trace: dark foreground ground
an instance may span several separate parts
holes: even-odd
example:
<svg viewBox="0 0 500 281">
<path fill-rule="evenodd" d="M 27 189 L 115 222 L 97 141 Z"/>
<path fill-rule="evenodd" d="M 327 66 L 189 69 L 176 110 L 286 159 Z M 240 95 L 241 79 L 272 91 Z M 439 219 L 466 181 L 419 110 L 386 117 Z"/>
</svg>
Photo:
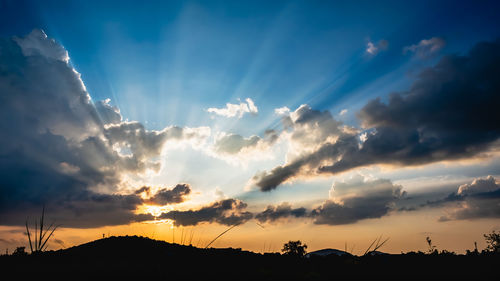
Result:
<svg viewBox="0 0 500 281">
<path fill-rule="evenodd" d="M 336 256 L 300 258 L 275 254 L 260 254 L 234 249 L 203 249 L 187 246 L 183 246 L 136 236 L 106 238 L 63 250 L 45 252 L 40 254 L 24 256 L 0 256 L 0 269 L 3 276 L 17 276 L 21 279 L 37 276 L 46 280 L 63 278 L 69 280 L 86 278 L 116 280 L 120 278 L 141 278 L 157 278 L 154 280 L 172 280 L 176 278 L 183 278 L 178 280 L 337 280 L 407 280 L 411 279 L 424 280 L 500 280 L 500 255 L 453 255 L 449 254 L 429 255 L 414 253 L 395 255 L 383 255 L 359 257 L 353 256 Z"/>
</svg>

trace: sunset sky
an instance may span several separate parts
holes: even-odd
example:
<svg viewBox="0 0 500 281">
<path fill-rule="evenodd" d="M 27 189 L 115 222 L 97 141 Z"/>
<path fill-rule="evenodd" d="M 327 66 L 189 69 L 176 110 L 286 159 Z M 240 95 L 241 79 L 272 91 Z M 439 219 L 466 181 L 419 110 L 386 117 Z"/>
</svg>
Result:
<svg viewBox="0 0 500 281">
<path fill-rule="evenodd" d="M 480 249 L 485 247 L 483 234 L 500 229 L 500 7 L 497 1 L 46 1 L 0 0 L 0 252 L 27 244 L 24 225 L 28 217 L 31 224 L 45 206 L 47 220 L 60 225 L 48 249 L 71 247 L 110 235 L 138 235 L 202 247 L 224 230 L 236 226 L 211 246 L 241 248 L 258 252 L 280 251 L 284 242 L 301 239 L 310 251 L 326 248 L 346 249 L 360 255 L 376 237 L 390 238 L 381 251 L 396 253 L 427 249 L 425 237 L 429 236 L 438 248 L 463 253 L 477 242 Z"/>
</svg>

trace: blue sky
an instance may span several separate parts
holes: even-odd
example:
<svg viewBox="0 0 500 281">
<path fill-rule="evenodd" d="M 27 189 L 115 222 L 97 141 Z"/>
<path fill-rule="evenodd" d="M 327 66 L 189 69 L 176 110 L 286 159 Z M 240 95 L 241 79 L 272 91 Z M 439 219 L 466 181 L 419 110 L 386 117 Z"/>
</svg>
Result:
<svg viewBox="0 0 500 281">
<path fill-rule="evenodd" d="M 67 236 L 75 244 L 87 238 L 78 228 L 93 228 L 100 236 L 101 227 L 116 227 L 116 233 L 127 233 L 125 226 L 145 222 L 134 211 L 152 214 L 166 224 L 178 227 L 206 225 L 214 234 L 219 228 L 260 218 L 272 239 L 290 239 L 300 231 L 307 240 L 336 228 L 354 242 L 367 240 L 364 234 L 349 232 L 360 228 L 371 229 L 368 233 L 392 232 L 396 244 L 391 250 L 399 253 L 400 247 L 418 247 L 423 231 L 434 231 L 444 239 L 453 231 L 463 231 L 460 237 L 446 245 L 454 249 L 465 250 L 457 241 L 467 241 L 499 226 L 498 195 L 500 172 L 498 101 L 498 50 L 500 34 L 499 3 L 492 1 L 146 1 L 0 1 L 0 133 L 0 210 L 0 234 L 15 226 L 18 219 L 45 203 L 52 214 L 80 236 Z M 193 222 L 171 220 L 172 213 L 191 209 L 201 213 L 224 206 L 232 206 L 220 216 Z M 261 246 L 242 232 L 224 245 L 254 249 Z M 402 230 L 401 217 L 416 222 L 414 227 Z M 326 239 L 311 246 L 321 248 L 339 241 Z M 255 224 L 246 223 L 244 229 L 251 232 Z M 161 235 L 170 237 L 170 228 L 165 228 Z M 83 212 L 88 216 L 71 220 Z"/>
<path fill-rule="evenodd" d="M 111 99 L 111 103 L 118 106 L 125 118 L 146 122 L 148 127 L 157 129 L 169 124 L 196 126 L 203 125 L 207 117 L 203 110 L 209 107 L 221 107 L 227 102 L 236 103 L 238 99 L 252 98 L 262 110 L 259 117 L 241 121 L 253 126 L 266 122 L 266 126 L 272 125 L 266 115 L 272 114 L 274 108 L 285 106 L 293 109 L 305 102 L 318 109 L 328 109 L 335 113 L 376 96 L 385 96 L 393 90 L 407 89 L 416 70 L 433 62 L 416 60 L 410 55 L 403 55 L 403 48 L 427 38 L 442 37 L 447 41 L 442 53 L 466 52 L 476 41 L 493 39 L 498 36 L 497 11 L 490 2 L 418 1 L 412 3 L 397 1 L 379 3 L 371 1 L 239 1 L 231 3 L 224 1 L 152 1 L 139 5 L 133 1 L 68 1 L 2 1 L 0 32 L 2 36 L 25 34 L 34 28 L 41 28 L 69 50 L 72 63 L 81 74 L 89 92 L 94 100 Z M 388 48 L 374 56 L 366 56 L 367 43 L 387 40 Z M 244 134 L 262 134 L 241 129 L 230 128 Z"/>
</svg>

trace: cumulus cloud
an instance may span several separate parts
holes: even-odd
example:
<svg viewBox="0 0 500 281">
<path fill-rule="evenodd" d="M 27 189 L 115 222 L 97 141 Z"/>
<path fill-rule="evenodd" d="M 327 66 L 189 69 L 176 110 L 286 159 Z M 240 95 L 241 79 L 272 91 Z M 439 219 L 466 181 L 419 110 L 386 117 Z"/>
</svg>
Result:
<svg viewBox="0 0 500 281">
<path fill-rule="evenodd" d="M 457 193 L 459 195 L 465 196 L 466 195 L 476 195 L 478 194 L 492 192 L 497 190 L 500 189 L 500 185 L 499 184 L 493 176 L 488 176 L 488 177 L 484 179 L 478 178 L 474 179 L 471 184 L 464 184 L 460 186 L 459 187 Z"/>
<path fill-rule="evenodd" d="M 266 150 L 271 146 L 278 140 L 279 136 L 277 132 L 273 130 L 266 130 L 263 138 L 255 135 L 246 138 L 240 135 L 236 134 L 228 134 L 222 133 L 217 136 L 214 145 L 214 149 L 216 153 L 235 155 L 234 154 L 249 152 L 250 153 L 256 150 Z"/>
<path fill-rule="evenodd" d="M 119 108 L 118 108 L 109 104 L 111 100 L 109 98 L 102 101 L 98 101 L 95 105 L 97 111 L 103 123 L 108 124 L 114 124 L 121 123 L 122 119 L 122 117 Z"/>
<path fill-rule="evenodd" d="M 275 113 L 278 115 L 285 115 L 289 113 L 290 111 L 290 109 L 289 108 L 285 106 L 286 107 L 277 108 L 275 109 Z"/>
<path fill-rule="evenodd" d="M 159 169 L 157 159 L 165 144 L 170 141 L 192 142 L 206 138 L 210 133 L 208 128 L 188 128 L 168 127 L 160 131 L 148 130 L 139 122 L 123 122 L 119 110 L 109 104 L 109 100 L 93 103 L 78 72 L 70 65 L 66 50 L 54 40 L 49 38 L 39 29 L 22 38 L 0 39 L 0 127 L 4 135 L 0 140 L 0 221 L 4 224 L 22 224 L 27 216 L 38 213 L 42 204 L 46 204 L 48 212 L 57 217 L 58 222 L 66 226 L 85 227 L 128 223 L 139 218 L 133 213 L 142 200 L 137 194 L 122 195 L 117 193 L 125 175 L 139 176 L 149 169 Z"/>
<path fill-rule="evenodd" d="M 381 40 L 375 43 L 374 43 L 370 41 L 367 43 L 366 50 L 364 51 L 370 55 L 375 55 L 381 51 L 386 50 L 388 46 L 388 41 L 386 40 Z"/>
<path fill-rule="evenodd" d="M 40 55 L 51 59 L 58 60 L 65 62 L 69 62 L 69 56 L 67 51 L 53 39 L 48 38 L 44 31 L 39 29 L 34 29 L 31 33 L 26 36 L 21 38 L 15 36 L 13 39 L 21 48 L 23 55 L 27 56 Z"/>
<path fill-rule="evenodd" d="M 170 189 L 166 188 L 162 188 L 157 191 L 154 195 L 151 195 L 151 187 L 145 186 L 137 190 L 134 194 L 145 194 L 148 199 L 144 199 L 144 203 L 155 205 L 161 205 L 174 204 L 181 203 L 185 201 L 187 196 L 191 193 L 191 188 L 189 184 L 177 184 L 176 186 Z"/>
<path fill-rule="evenodd" d="M 282 120 L 285 131 L 282 135 L 288 139 L 289 149 L 287 156 L 289 163 L 285 165 L 276 167 L 271 172 L 259 172 L 253 177 L 252 182 L 258 186 L 261 190 L 266 191 L 272 190 L 281 183 L 295 176 L 308 174 L 311 166 L 318 165 L 322 162 L 322 159 L 314 154 L 324 146 L 334 143 L 342 142 L 342 138 L 352 135 L 356 130 L 347 126 L 343 126 L 341 122 L 334 119 L 330 112 L 314 110 L 309 106 L 304 104 L 299 107 L 294 111 L 282 116 Z"/>
<path fill-rule="evenodd" d="M 329 111 L 320 111 L 312 109 L 309 105 L 303 104 L 294 111 L 282 116 L 282 122 L 285 130 L 289 132 L 288 139 L 290 147 L 287 159 L 294 159 L 314 151 L 326 143 L 333 142 L 347 130 L 351 129 L 342 125 L 342 122 L 335 120 Z"/>
<path fill-rule="evenodd" d="M 122 156 L 124 169 L 143 171 L 146 169 L 159 170 L 159 162 L 152 160 L 160 154 L 165 144 L 169 141 L 181 141 L 185 142 L 194 141 L 194 143 L 198 143 L 206 139 L 210 134 L 210 130 L 208 127 L 190 128 L 183 128 L 175 126 L 171 126 L 159 131 L 153 130 L 146 130 L 143 124 L 135 122 L 122 122 L 118 124 L 109 124 L 104 127 L 104 134 L 109 141 L 113 144 L 113 149 Z"/>
<path fill-rule="evenodd" d="M 169 219 L 173 220 L 175 225 L 184 226 L 196 225 L 200 223 L 206 222 L 210 223 L 214 222 L 225 225 L 239 225 L 253 218 L 253 214 L 245 210 L 247 206 L 247 204 L 237 199 L 225 199 L 213 203 L 195 210 L 178 211 L 177 210 L 164 213 L 159 217 L 162 219 Z"/>
<path fill-rule="evenodd" d="M 379 218 L 388 214 L 395 206 L 396 201 L 403 197 L 405 193 L 400 185 L 396 185 L 387 179 L 368 179 L 362 176 L 358 175 L 345 182 L 335 182 L 330 191 L 330 199 L 326 201 L 320 206 L 312 210 L 311 215 L 314 219 L 314 224 L 323 224 L 334 225 L 354 223 L 362 219 Z"/>
<path fill-rule="evenodd" d="M 263 212 L 257 214 L 255 217 L 258 221 L 262 223 L 269 222 L 274 222 L 282 219 L 289 218 L 299 218 L 308 216 L 306 209 L 302 207 L 298 208 L 294 208 L 288 203 L 285 202 L 281 204 L 276 206 L 269 205 Z"/>
<path fill-rule="evenodd" d="M 435 54 L 436 53 L 445 46 L 446 43 L 444 39 L 437 37 L 433 37 L 429 39 L 424 39 L 419 42 L 419 43 L 404 47 L 403 52 L 405 54 L 409 52 L 414 53 L 417 57 L 422 58 L 427 58 Z"/>
<path fill-rule="evenodd" d="M 500 218 L 500 182 L 496 180 L 492 175 L 485 178 L 476 178 L 470 183 L 459 186 L 456 192 L 450 194 L 444 198 L 437 200 L 427 202 L 415 207 L 404 209 L 406 210 L 413 211 L 428 207 L 437 208 L 443 208 L 446 214 L 438 220 L 442 221 L 472 219 L 487 218 Z"/>
<path fill-rule="evenodd" d="M 443 57 L 437 65 L 424 69 L 408 91 L 390 95 L 388 103 L 384 103 L 378 98 L 367 103 L 358 114 L 363 127 L 363 131 L 335 129 L 332 124 L 330 139 L 319 146 L 314 140 L 311 145 L 313 151 L 266 172 L 257 173 L 251 181 L 263 191 L 272 190 L 282 183 L 295 177 L 339 173 L 355 168 L 375 164 L 412 165 L 424 164 L 438 161 L 459 159 L 473 156 L 492 149 L 498 141 L 500 134 L 500 115 L 496 114 L 497 106 L 500 102 L 500 83 L 496 76 L 500 69 L 500 41 L 477 43 L 466 56 L 452 55 Z M 312 135 L 306 135 L 306 140 Z"/>
<path fill-rule="evenodd" d="M 250 98 L 246 98 L 244 102 L 240 102 L 239 104 L 235 104 L 227 103 L 225 108 L 208 108 L 207 111 L 211 113 L 229 118 L 235 117 L 240 118 L 246 113 L 257 114 L 258 112 L 258 108 Z"/>
</svg>

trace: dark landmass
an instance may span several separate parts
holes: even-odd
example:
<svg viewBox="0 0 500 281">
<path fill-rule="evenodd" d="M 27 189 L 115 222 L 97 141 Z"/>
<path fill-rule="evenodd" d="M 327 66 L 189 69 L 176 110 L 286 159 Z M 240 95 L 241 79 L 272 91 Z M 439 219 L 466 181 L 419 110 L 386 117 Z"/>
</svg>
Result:
<svg viewBox="0 0 500 281">
<path fill-rule="evenodd" d="M 139 278 L 143 279 L 150 277 L 166 279 L 179 278 L 183 280 L 243 280 L 330 280 L 373 279 L 400 280 L 417 279 L 422 280 L 443 279 L 498 280 L 498 267 L 500 263 L 500 255 L 491 253 L 458 255 L 452 253 L 430 254 L 419 253 L 366 255 L 362 257 L 350 255 L 340 255 L 334 254 L 325 256 L 313 255 L 309 257 L 300 257 L 277 254 L 260 254 L 233 248 L 217 249 L 213 248 L 205 249 L 169 243 L 136 236 L 106 238 L 66 249 L 55 251 L 50 251 L 29 255 L 18 255 L 0 256 L 0 266 L 3 276 L 12 276 L 19 279 L 30 277 L 63 278 L 67 279 L 94 278 Z"/>
</svg>

